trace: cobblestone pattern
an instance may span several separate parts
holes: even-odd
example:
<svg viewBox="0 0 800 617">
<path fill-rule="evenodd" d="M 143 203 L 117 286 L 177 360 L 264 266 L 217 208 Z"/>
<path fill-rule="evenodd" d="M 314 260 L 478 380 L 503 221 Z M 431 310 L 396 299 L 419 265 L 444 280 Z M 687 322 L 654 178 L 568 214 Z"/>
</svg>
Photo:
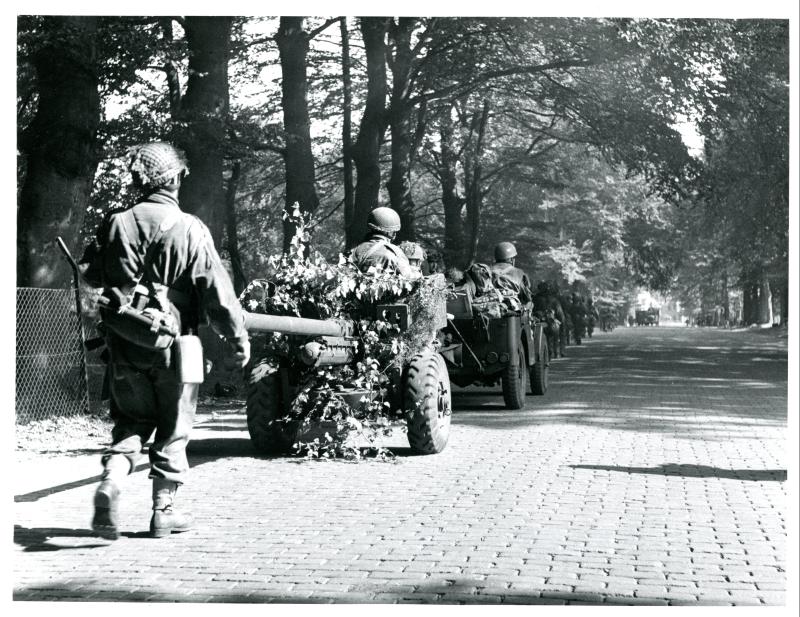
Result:
<svg viewBox="0 0 800 617">
<path fill-rule="evenodd" d="M 550 392 L 544 397 L 530 397 L 525 411 L 505 411 L 499 392 L 478 390 L 457 394 L 450 443 L 441 455 L 416 457 L 402 451 L 395 463 L 310 462 L 256 457 L 250 448 L 241 413 L 208 418 L 198 426 L 190 449 L 193 468 L 190 482 L 178 492 L 179 505 L 191 510 L 199 522 L 197 530 L 164 540 L 147 539 L 149 486 L 144 469 L 130 477 L 122 499 L 122 538 L 113 543 L 93 539 L 88 531 L 93 483 L 17 500 L 15 514 L 14 598 L 18 600 L 302 602 L 714 605 L 780 605 L 785 603 L 787 366 L 785 345 L 771 344 L 753 335 L 714 330 L 641 328 L 599 334 L 552 365 Z"/>
</svg>

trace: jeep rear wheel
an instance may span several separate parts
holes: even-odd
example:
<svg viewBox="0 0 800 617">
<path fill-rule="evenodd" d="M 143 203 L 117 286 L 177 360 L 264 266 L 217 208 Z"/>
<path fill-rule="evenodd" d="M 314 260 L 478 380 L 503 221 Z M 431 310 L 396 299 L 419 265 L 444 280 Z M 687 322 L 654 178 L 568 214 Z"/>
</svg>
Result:
<svg viewBox="0 0 800 617">
<path fill-rule="evenodd" d="M 544 336 L 539 339 L 539 352 L 534 365 L 530 368 L 531 390 L 534 395 L 544 395 L 548 389 L 549 367 L 549 350 L 547 341 Z"/>
<path fill-rule="evenodd" d="M 520 409 L 524 406 L 526 396 L 528 371 L 526 355 L 524 345 L 520 341 L 517 348 L 517 365 L 509 364 L 505 369 L 501 377 L 503 397 L 506 407 L 513 410 Z"/>
<path fill-rule="evenodd" d="M 433 454 L 441 452 L 445 447 L 449 438 L 451 414 L 451 396 L 450 383 L 444 359 L 437 353 L 428 351 L 414 357 L 407 368 L 404 376 L 403 399 L 404 407 L 407 417 L 407 434 L 410 446 L 413 451 L 420 454 Z"/>
<path fill-rule="evenodd" d="M 283 409 L 283 398 L 281 394 L 281 386 L 280 373 L 268 362 L 262 361 L 254 366 L 248 377 L 247 390 L 247 424 L 252 443 L 259 452 L 265 454 L 279 454 L 288 452 L 293 445 L 297 427 L 287 419 Z"/>
</svg>

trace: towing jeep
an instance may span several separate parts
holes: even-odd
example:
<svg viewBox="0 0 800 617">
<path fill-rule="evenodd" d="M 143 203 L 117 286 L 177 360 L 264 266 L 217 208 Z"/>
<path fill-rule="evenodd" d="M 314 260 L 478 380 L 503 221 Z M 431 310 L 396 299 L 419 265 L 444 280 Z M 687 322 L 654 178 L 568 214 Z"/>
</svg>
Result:
<svg viewBox="0 0 800 617">
<path fill-rule="evenodd" d="M 501 383 L 504 402 L 508 409 L 516 410 L 524 406 L 528 390 L 535 395 L 544 395 L 548 388 L 550 357 L 543 322 L 539 321 L 524 307 L 518 310 L 486 311 L 475 300 L 470 286 L 453 289 L 447 301 L 448 324 L 440 334 L 442 345 L 438 351 L 445 361 L 451 382 L 459 386 L 477 385 L 491 387 Z"/>
</svg>

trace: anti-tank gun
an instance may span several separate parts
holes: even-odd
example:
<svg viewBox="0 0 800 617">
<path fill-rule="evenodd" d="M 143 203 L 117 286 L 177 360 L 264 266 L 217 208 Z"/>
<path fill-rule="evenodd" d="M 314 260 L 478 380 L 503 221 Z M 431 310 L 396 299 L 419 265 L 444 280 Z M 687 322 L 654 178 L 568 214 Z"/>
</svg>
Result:
<svg viewBox="0 0 800 617">
<path fill-rule="evenodd" d="M 288 451 L 296 440 L 300 426 L 295 410 L 297 404 L 313 404 L 317 397 L 331 396 L 354 409 L 378 399 L 390 410 L 401 410 L 406 419 L 408 440 L 412 450 L 423 455 L 443 451 L 449 436 L 451 406 L 450 385 L 444 358 L 431 346 L 426 346 L 391 370 L 384 371 L 386 381 L 381 388 L 367 387 L 357 383 L 339 384 L 333 395 L 325 385 L 309 391 L 303 387 L 312 372 L 329 369 L 343 369 L 343 374 L 355 376 L 358 363 L 365 359 L 359 321 L 352 319 L 321 320 L 290 316 L 279 316 L 245 312 L 245 324 L 250 333 L 280 333 L 286 335 L 285 352 L 276 359 L 275 354 L 253 359 L 248 378 L 247 416 L 249 433 L 254 446 L 263 453 L 274 454 Z M 376 304 L 370 317 L 395 326 L 402 333 L 414 327 L 414 316 L 410 303 Z M 438 330 L 446 324 L 444 300 L 441 307 L 442 320 L 434 326 Z M 297 400 L 302 391 L 303 401 Z"/>
</svg>

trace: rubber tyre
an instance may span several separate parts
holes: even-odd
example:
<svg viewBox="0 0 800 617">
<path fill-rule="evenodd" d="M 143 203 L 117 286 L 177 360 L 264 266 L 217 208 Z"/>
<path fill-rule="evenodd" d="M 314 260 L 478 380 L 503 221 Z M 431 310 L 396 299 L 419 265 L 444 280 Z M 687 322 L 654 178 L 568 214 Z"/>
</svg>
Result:
<svg viewBox="0 0 800 617">
<path fill-rule="evenodd" d="M 296 426 L 278 421 L 283 418 L 280 375 L 269 363 L 263 362 L 255 365 L 248 376 L 247 391 L 247 424 L 252 444 L 258 452 L 269 455 L 286 453 L 290 451 L 296 435 Z"/>
<path fill-rule="evenodd" d="M 542 338 L 540 344 L 539 354 L 536 363 L 530 369 L 531 391 L 533 395 L 544 395 L 547 391 L 549 383 L 549 350 L 547 340 Z"/>
<path fill-rule="evenodd" d="M 502 386 L 503 398 L 507 409 L 514 410 L 520 409 L 524 407 L 527 389 L 527 382 L 528 372 L 526 356 L 524 345 L 520 342 L 517 349 L 518 359 L 518 364 L 515 366 L 509 364 L 506 368 L 501 378 Z"/>
<path fill-rule="evenodd" d="M 409 364 L 404 373 L 403 401 L 407 419 L 407 434 L 411 450 L 418 454 L 435 454 L 441 452 L 446 446 L 449 437 L 452 405 L 450 383 L 445 361 L 438 353 L 428 351 L 415 356 Z"/>
</svg>

